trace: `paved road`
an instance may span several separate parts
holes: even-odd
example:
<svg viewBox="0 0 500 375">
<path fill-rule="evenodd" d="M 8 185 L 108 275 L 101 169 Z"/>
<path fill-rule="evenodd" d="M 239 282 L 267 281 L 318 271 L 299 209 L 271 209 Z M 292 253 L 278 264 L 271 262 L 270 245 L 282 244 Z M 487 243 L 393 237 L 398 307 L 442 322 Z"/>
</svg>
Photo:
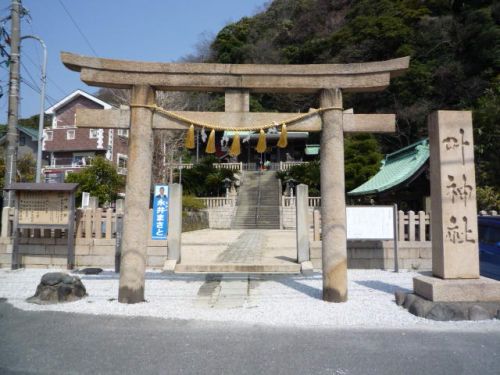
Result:
<svg viewBox="0 0 500 375">
<path fill-rule="evenodd" d="M 325 374 L 340 375 L 363 374 L 500 374 L 500 335 L 496 333 L 457 333 L 405 331 L 329 330 L 313 330 L 276 328 L 145 318 L 101 317 L 50 312 L 26 312 L 15 309 L 3 301 L 0 305 L 0 374 L 288 374 Z"/>
</svg>

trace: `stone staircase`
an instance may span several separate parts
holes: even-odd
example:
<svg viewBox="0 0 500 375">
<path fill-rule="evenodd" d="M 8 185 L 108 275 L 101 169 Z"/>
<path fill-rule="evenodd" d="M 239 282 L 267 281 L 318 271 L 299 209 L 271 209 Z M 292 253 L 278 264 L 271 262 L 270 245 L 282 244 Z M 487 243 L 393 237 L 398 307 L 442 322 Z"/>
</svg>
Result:
<svg viewBox="0 0 500 375">
<path fill-rule="evenodd" d="M 270 171 L 244 171 L 244 183 L 240 188 L 237 204 L 237 211 L 232 223 L 232 229 L 280 229 L 279 207 L 280 190 L 276 176 L 276 172 Z"/>
</svg>

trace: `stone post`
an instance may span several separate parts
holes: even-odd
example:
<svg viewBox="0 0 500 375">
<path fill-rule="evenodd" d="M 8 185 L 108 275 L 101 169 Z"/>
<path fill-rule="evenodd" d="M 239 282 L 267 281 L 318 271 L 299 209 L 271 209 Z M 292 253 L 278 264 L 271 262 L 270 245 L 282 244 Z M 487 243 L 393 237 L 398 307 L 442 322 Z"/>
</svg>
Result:
<svg viewBox="0 0 500 375">
<path fill-rule="evenodd" d="M 445 279 L 454 278 L 479 278 L 479 262 L 477 220 L 476 195 L 473 140 L 472 115 L 470 111 L 436 111 L 429 116 L 430 163 L 431 203 L 432 214 L 431 229 L 432 235 L 433 275 Z"/>
<path fill-rule="evenodd" d="M 318 209 L 314 209 L 313 214 L 313 240 L 315 241 L 319 241 L 321 240 L 320 231 L 320 212 Z"/>
<path fill-rule="evenodd" d="M 127 174 L 123 240 L 121 259 L 119 292 L 118 301 L 124 303 L 136 303 L 144 301 L 144 294 L 146 259 L 148 232 L 149 207 L 151 184 L 151 170 L 153 146 L 151 121 L 153 114 L 150 109 L 138 107 L 131 107 L 129 147 L 129 161 Z M 155 105 L 155 93 L 149 85 L 138 85 L 133 87 L 131 100 L 132 104 Z"/>
<path fill-rule="evenodd" d="M 175 260 L 178 264 L 181 260 L 181 244 L 182 222 L 182 185 L 175 183 L 170 185 L 169 186 L 169 208 L 168 219 L 169 223 L 167 239 L 168 248 L 167 259 L 170 260 Z"/>
<path fill-rule="evenodd" d="M 308 186 L 304 184 L 299 184 L 296 188 L 296 234 L 298 263 L 302 263 L 310 260 L 309 228 L 308 221 Z"/>
<path fill-rule="evenodd" d="M 98 197 L 89 196 L 89 202 L 87 207 L 85 208 L 96 209 L 99 207 L 99 201 Z"/>
<path fill-rule="evenodd" d="M 249 90 L 231 89 L 226 89 L 225 94 L 225 112 L 249 112 Z"/>
<path fill-rule="evenodd" d="M 116 212 L 118 212 L 122 213 L 124 210 L 124 199 L 117 199 L 115 203 L 115 208 Z"/>
<path fill-rule="evenodd" d="M 326 89 L 321 91 L 320 104 L 321 108 L 333 107 L 322 114 L 321 156 L 321 189 L 322 205 L 321 209 L 322 225 L 322 259 L 323 281 L 323 300 L 331 302 L 347 302 L 347 262 L 346 215 L 345 192 L 343 121 L 342 94 L 340 89 Z"/>
</svg>

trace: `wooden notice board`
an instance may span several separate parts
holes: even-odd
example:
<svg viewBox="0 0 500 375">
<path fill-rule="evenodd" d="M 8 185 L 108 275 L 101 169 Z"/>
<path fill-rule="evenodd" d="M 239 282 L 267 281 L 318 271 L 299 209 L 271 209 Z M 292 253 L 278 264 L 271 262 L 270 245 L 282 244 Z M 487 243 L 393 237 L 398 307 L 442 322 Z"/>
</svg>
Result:
<svg viewBox="0 0 500 375">
<path fill-rule="evenodd" d="M 43 183 L 39 184 L 31 183 L 15 183 L 6 187 L 6 190 L 14 190 L 16 193 L 15 208 L 16 208 L 13 226 L 13 237 L 12 268 L 15 269 L 21 267 L 21 260 L 19 254 L 18 243 L 19 229 L 62 229 L 66 231 L 67 243 L 67 268 L 71 270 L 74 266 L 74 225 L 75 211 L 74 194 L 78 184 L 54 183 Z"/>
<path fill-rule="evenodd" d="M 19 191 L 19 201 L 18 224 L 25 225 L 68 225 L 70 214 L 69 200 L 72 193 L 63 191 Z"/>
</svg>

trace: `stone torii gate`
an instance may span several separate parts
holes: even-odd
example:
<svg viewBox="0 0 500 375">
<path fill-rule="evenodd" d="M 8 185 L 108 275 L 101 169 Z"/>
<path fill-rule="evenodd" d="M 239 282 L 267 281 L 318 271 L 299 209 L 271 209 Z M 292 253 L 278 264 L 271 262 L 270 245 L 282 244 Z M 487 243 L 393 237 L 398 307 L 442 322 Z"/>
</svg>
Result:
<svg viewBox="0 0 500 375">
<path fill-rule="evenodd" d="M 190 124 L 181 119 L 216 124 L 222 128 L 247 127 L 257 124 L 278 124 L 298 116 L 291 113 L 249 113 L 249 93 L 300 93 L 319 94 L 321 110 L 290 124 L 289 131 L 322 131 L 321 142 L 322 248 L 323 272 L 323 300 L 333 302 L 347 301 L 347 253 L 344 162 L 344 132 L 395 132 L 395 116 L 391 114 L 348 114 L 343 111 L 342 92 L 364 92 L 384 90 L 390 83 L 390 79 L 403 73 L 409 67 L 409 57 L 377 62 L 346 64 L 274 65 L 183 63 L 152 63 L 95 58 L 63 52 L 60 57 L 67 68 L 80 73 L 81 80 L 89 85 L 133 90 L 130 109 L 110 110 L 78 110 L 77 115 L 77 126 L 90 127 L 129 129 L 129 155 L 126 191 L 120 284 L 118 300 L 124 303 L 144 302 L 144 294 L 148 213 L 151 177 L 152 147 L 152 130 L 157 129 L 187 129 Z M 196 91 L 225 92 L 225 112 L 192 112 L 172 111 L 169 117 L 155 111 L 155 90 L 170 91 Z"/>
</svg>

